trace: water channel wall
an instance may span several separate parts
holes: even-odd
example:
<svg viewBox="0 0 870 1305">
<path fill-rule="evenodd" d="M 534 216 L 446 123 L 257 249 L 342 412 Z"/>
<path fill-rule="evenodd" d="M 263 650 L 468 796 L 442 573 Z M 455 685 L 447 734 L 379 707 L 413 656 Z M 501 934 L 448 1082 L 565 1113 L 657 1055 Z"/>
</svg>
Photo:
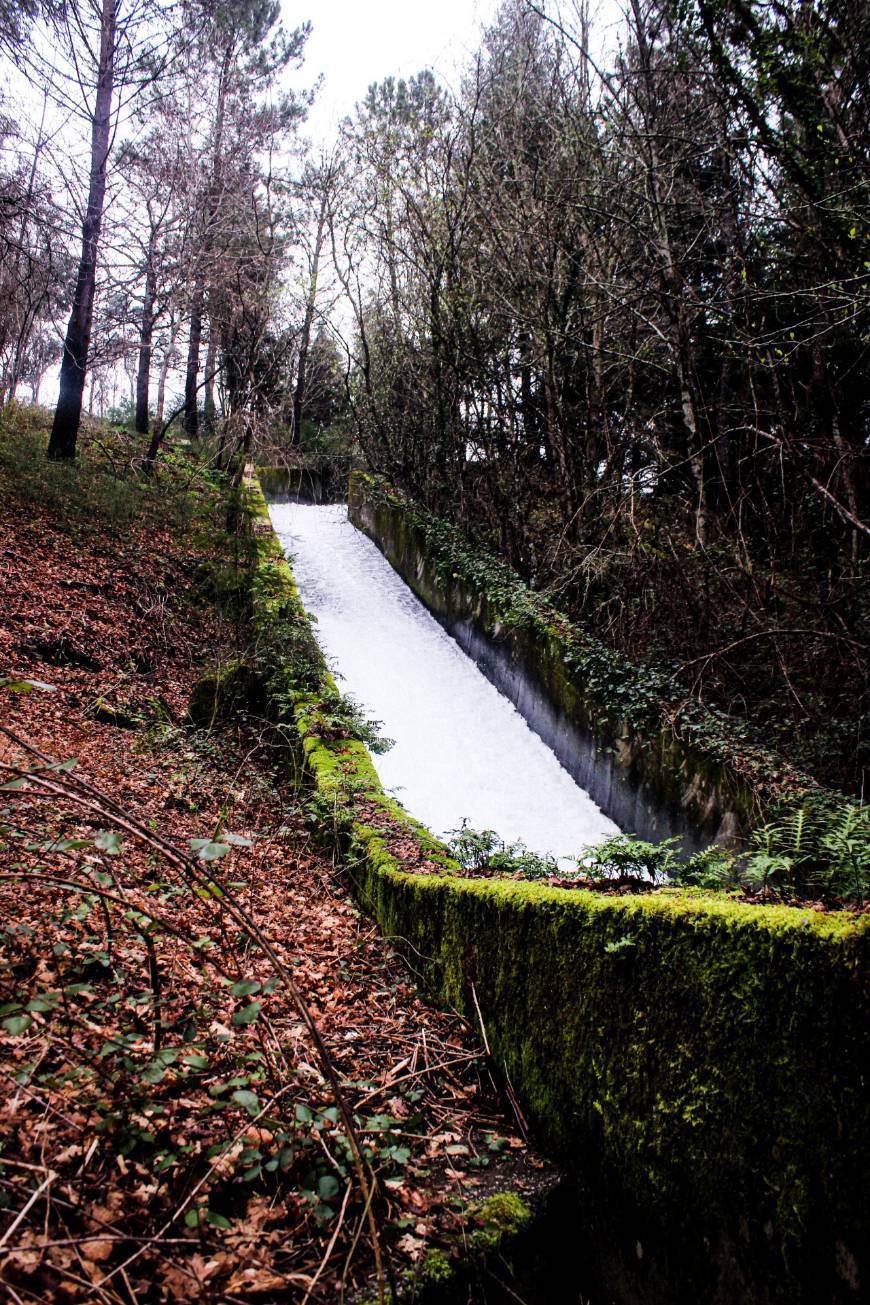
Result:
<svg viewBox="0 0 870 1305">
<path fill-rule="evenodd" d="M 485 1038 L 493 1073 L 505 1084 L 538 1143 L 576 1176 L 568 1226 L 581 1280 L 593 1264 L 601 1301 L 646 1305 L 748 1302 L 856 1305 L 870 1290 L 870 1214 L 864 1171 L 870 1134 L 867 1086 L 868 990 L 866 980 L 870 918 L 779 906 L 757 906 L 687 889 L 637 896 L 574 891 L 521 882 L 467 879 L 456 874 L 443 847 L 382 791 L 373 765 L 361 743 L 325 734 L 318 702 L 332 681 L 299 680 L 297 653 L 282 662 L 280 650 L 313 636 L 256 483 L 246 504 L 258 553 L 249 585 L 255 660 L 277 713 L 294 724 L 317 800 L 361 904 L 373 915 L 433 999 L 464 1014 Z"/>
<path fill-rule="evenodd" d="M 343 502 L 347 498 L 350 457 L 341 455 L 296 454 L 295 460 L 284 465 L 264 466 L 259 468 L 257 473 L 260 484 L 269 501 L 299 501 L 317 504 Z"/>
<path fill-rule="evenodd" d="M 654 841 L 676 836 L 687 853 L 717 841 L 734 845 L 785 796 L 819 791 L 813 781 L 741 736 L 734 723 L 685 699 L 663 675 L 633 665 L 582 632 L 503 564 L 471 547 L 456 528 L 418 508 L 377 478 L 356 471 L 350 476 L 349 511 L 351 521 L 371 538 L 418 597 L 554 752 L 568 771 L 623 831 Z"/>
</svg>

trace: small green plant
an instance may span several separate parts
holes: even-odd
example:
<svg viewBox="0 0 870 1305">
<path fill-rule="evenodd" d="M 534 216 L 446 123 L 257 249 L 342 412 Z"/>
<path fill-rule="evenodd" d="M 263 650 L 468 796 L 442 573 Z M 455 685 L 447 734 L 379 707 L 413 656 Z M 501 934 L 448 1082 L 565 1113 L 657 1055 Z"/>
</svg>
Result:
<svg viewBox="0 0 870 1305">
<path fill-rule="evenodd" d="M 834 805 L 821 801 L 811 801 L 783 813 L 779 818 L 755 832 L 743 868 L 743 881 L 752 889 L 781 894 L 864 902 L 870 893 L 870 808 L 864 805 L 846 802 Z"/>
<path fill-rule="evenodd" d="M 449 831 L 448 852 L 465 869 L 471 871 L 486 871 L 505 874 L 520 874 L 529 880 L 558 875 L 560 871 L 557 861 L 552 856 L 542 856 L 529 850 L 522 842 L 507 844 L 492 830 L 476 830 L 469 827 L 464 820 L 459 829 Z"/>
<path fill-rule="evenodd" d="M 655 885 L 667 882 L 675 877 L 679 862 L 676 850 L 677 841 L 674 837 L 655 844 L 626 835 L 616 835 L 597 845 L 590 846 L 582 850 L 579 860 L 580 869 L 592 881 L 609 880 L 647 882 Z"/>
<path fill-rule="evenodd" d="M 370 751 L 380 755 L 393 747 L 393 740 L 386 738 L 380 734 L 381 722 L 369 718 L 355 699 L 326 686 L 321 692 L 317 702 L 307 717 L 308 729 L 325 740 L 355 739 L 365 744 Z"/>
</svg>

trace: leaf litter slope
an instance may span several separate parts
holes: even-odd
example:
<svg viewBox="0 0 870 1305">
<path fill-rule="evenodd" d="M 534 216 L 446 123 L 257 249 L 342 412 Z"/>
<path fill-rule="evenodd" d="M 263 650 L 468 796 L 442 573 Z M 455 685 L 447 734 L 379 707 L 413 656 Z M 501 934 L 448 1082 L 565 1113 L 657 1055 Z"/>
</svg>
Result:
<svg viewBox="0 0 870 1305">
<path fill-rule="evenodd" d="M 194 601 L 191 544 L 151 522 L 134 525 L 124 539 L 80 531 L 75 543 L 47 512 L 19 514 L 8 493 L 0 513 L 0 674 L 43 681 L 55 688 L 22 694 L 3 687 L 1 761 L 7 778 L 35 764 L 24 744 L 75 767 L 0 794 L 0 1080 L 4 1083 L 0 1111 L 0 1275 L 12 1299 L 52 1301 L 332 1299 L 340 1277 L 350 1286 L 371 1276 L 372 1258 L 344 1128 L 301 1016 L 253 937 L 228 916 L 214 869 L 298 984 L 323 1036 L 383 1195 L 379 1207 L 380 1236 L 392 1264 L 408 1268 L 457 1232 L 463 1208 L 513 1156 L 511 1182 L 535 1184 L 537 1166 L 498 1105 L 472 1030 L 419 1001 L 404 968 L 349 899 L 331 859 L 313 845 L 273 737 L 262 721 L 238 721 L 204 733 L 183 726 L 185 704 L 202 667 L 237 653 L 238 627 Z M 188 857 L 199 839 L 196 884 L 161 852 L 162 842 Z M 84 806 L 76 775 L 93 787 Z"/>
</svg>

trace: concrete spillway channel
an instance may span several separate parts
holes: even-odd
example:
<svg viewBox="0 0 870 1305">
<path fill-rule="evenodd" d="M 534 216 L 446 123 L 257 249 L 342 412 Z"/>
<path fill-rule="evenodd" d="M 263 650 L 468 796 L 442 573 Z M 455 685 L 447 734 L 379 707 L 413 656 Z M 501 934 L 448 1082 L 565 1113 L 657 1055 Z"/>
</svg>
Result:
<svg viewBox="0 0 870 1305">
<path fill-rule="evenodd" d="M 271 503 L 272 524 L 293 566 L 303 603 L 316 620 L 316 635 L 342 688 L 376 721 L 394 746 L 375 759 L 382 782 L 411 813 L 442 838 L 465 823 L 472 829 L 493 830 L 507 843 L 521 842 L 534 853 L 553 856 L 566 865 L 574 864 L 581 849 L 619 831 L 571 777 L 556 757 L 423 606 L 373 543 L 349 522 L 344 504 Z"/>
<path fill-rule="evenodd" d="M 356 821 L 352 890 L 412 964 L 427 994 L 485 1028 L 493 1054 L 543 1151 L 564 1164 L 564 1179 L 535 1215 L 529 1265 L 533 1288 L 509 1296 L 536 1305 L 579 1299 L 633 1305 L 688 1305 L 756 1300 L 785 1305 L 864 1300 L 867 1208 L 862 1162 L 868 1131 L 866 1091 L 866 921 L 841 912 L 735 901 L 729 896 L 677 888 L 658 894 L 584 893 L 534 883 L 408 873 L 365 821 Z M 519 632 L 512 617 L 529 609 L 494 600 L 458 554 L 378 487 L 358 480 L 350 485 L 352 525 L 343 506 L 273 502 L 271 518 L 338 680 L 396 743 L 376 760 L 384 786 L 437 835 L 467 823 L 569 862 L 585 847 L 616 829 L 580 785 L 587 785 L 625 829 L 706 841 L 749 813 L 757 790 L 720 750 L 651 720 L 645 734 L 610 714 L 593 674 L 601 661 L 578 662 L 568 633 L 534 611 Z M 253 623 L 271 622 L 282 583 L 298 612 L 296 591 L 271 539 L 260 568 L 268 577 Z M 334 752 L 310 733 L 300 720 L 313 781 L 332 792 Z M 543 1262 L 571 1288 L 553 1292 L 537 1270 Z M 763 754 L 756 782 L 761 793 L 777 759 Z"/>
</svg>

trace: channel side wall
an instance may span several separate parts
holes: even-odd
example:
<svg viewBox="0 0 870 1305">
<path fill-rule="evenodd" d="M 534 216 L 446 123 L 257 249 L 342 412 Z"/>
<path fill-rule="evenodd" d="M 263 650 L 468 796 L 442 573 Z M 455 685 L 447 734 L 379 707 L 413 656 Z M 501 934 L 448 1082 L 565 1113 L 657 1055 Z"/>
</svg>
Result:
<svg viewBox="0 0 870 1305">
<path fill-rule="evenodd" d="M 819 790 L 810 778 L 792 773 L 779 760 L 757 748 L 731 746 L 728 723 L 701 708 L 689 716 L 677 706 L 670 714 L 644 684 L 644 672 L 594 643 L 534 594 L 504 564 L 475 565 L 458 531 L 412 505 L 378 479 L 358 472 L 350 475 L 349 514 L 351 522 L 369 536 L 423 603 L 553 751 L 572 776 L 623 831 L 656 842 L 674 836 L 689 854 L 716 841 L 735 846 L 781 797 Z"/>
</svg>

